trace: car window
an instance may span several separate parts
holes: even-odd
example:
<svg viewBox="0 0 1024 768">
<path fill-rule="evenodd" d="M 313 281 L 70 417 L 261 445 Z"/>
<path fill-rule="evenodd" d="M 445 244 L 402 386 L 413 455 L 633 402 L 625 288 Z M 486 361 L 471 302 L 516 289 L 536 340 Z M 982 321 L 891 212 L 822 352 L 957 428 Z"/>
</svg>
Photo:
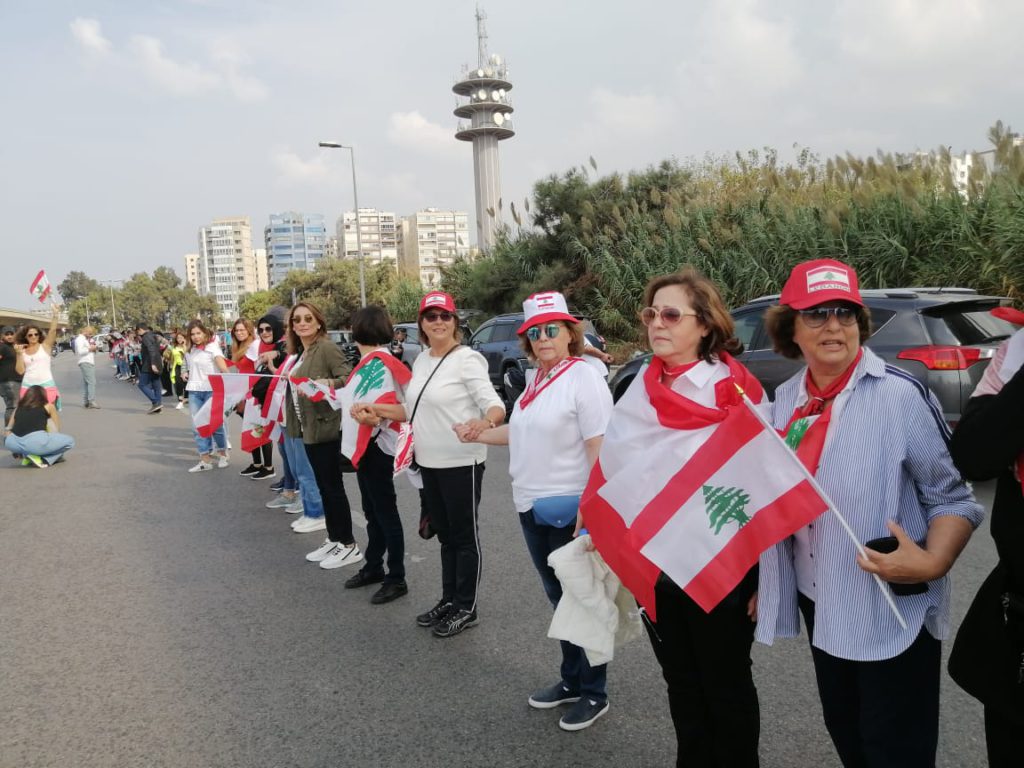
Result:
<svg viewBox="0 0 1024 768">
<path fill-rule="evenodd" d="M 753 351 L 770 347 L 766 336 L 763 332 L 763 316 L 764 308 L 747 312 L 734 316 L 736 337 L 743 343 L 744 351 Z"/>
<path fill-rule="evenodd" d="M 490 340 L 493 342 L 503 342 L 511 340 L 515 336 L 514 332 L 517 326 L 510 323 L 502 323 L 494 326 L 494 330 Z"/>
<path fill-rule="evenodd" d="M 922 314 L 923 321 L 933 344 L 944 345 L 968 345 L 999 342 L 1013 334 L 1016 327 L 990 314 L 988 307 L 978 307 L 974 305 L 963 307 L 948 305 L 939 310 L 933 310 Z"/>
<path fill-rule="evenodd" d="M 412 325 L 401 326 L 406 332 L 406 340 L 413 343 L 419 344 L 419 330 L 418 326 Z"/>
<path fill-rule="evenodd" d="M 489 324 L 481 327 L 474 335 L 471 340 L 472 344 L 481 343 L 487 343 L 491 341 L 495 326 L 494 324 Z"/>
</svg>

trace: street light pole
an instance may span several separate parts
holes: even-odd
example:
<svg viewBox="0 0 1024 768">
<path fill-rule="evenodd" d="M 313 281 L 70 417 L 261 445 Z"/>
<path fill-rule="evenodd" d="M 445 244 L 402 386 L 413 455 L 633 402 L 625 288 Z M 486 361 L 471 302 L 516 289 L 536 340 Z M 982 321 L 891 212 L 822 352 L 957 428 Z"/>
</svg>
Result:
<svg viewBox="0 0 1024 768">
<path fill-rule="evenodd" d="M 359 213 L 356 173 L 354 154 L 354 148 L 348 145 L 344 145 L 337 142 L 329 142 L 322 141 L 318 144 L 322 148 L 333 148 L 346 149 L 350 151 L 352 175 L 353 194 L 355 213 L 356 239 L 357 243 L 360 288 L 361 306 L 365 308 L 367 304 L 366 299 L 366 293 L 364 263 L 364 257 L 361 245 L 361 227 Z M 341 243 L 344 248 L 344 236 Z"/>
<path fill-rule="evenodd" d="M 113 286 L 113 282 L 124 282 L 121 280 L 102 280 L 97 282 L 109 285 L 112 310 L 113 328 L 117 330 L 117 320 L 116 309 L 114 301 Z"/>
</svg>

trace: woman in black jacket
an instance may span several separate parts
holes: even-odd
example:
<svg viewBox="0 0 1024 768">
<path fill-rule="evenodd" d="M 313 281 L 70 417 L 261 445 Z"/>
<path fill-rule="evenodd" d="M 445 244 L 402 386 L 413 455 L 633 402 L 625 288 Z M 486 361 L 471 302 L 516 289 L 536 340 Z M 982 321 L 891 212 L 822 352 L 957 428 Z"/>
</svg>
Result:
<svg viewBox="0 0 1024 768">
<path fill-rule="evenodd" d="M 980 588 L 958 632 L 949 663 L 950 674 L 958 684 L 984 704 L 986 738 L 990 768 L 1021 766 L 1021 734 L 1024 730 L 1024 497 L 1021 480 L 1024 469 L 1024 366 L 1014 372 L 1006 364 L 1015 346 L 1024 347 L 1024 331 L 1020 331 L 1000 348 L 967 405 L 952 438 L 950 449 L 955 463 L 967 479 L 980 481 L 998 478 L 990 528 L 1000 560 Z"/>
</svg>

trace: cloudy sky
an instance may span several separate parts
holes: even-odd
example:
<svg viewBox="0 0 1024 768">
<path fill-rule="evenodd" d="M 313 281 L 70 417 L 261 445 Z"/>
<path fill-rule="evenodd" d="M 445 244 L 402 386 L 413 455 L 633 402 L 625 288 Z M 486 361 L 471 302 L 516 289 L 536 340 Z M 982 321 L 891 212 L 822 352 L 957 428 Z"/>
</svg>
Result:
<svg viewBox="0 0 1024 768">
<path fill-rule="evenodd" d="M 271 2 L 267 0 L 46 0 L 0 0 L 0 209 L 5 223 L 0 306 L 29 308 L 28 284 L 40 267 L 57 283 L 73 268 L 107 280 L 166 264 L 182 273 L 182 254 L 196 250 L 197 228 L 216 217 L 249 214 L 258 242 L 269 213 L 290 210 L 325 213 L 331 221 L 352 203 L 347 153 L 316 148 L 322 138 L 356 145 L 361 204 L 405 214 L 429 205 L 474 210 L 470 145 L 455 141 L 452 84 L 462 65 L 477 60 L 473 0 Z M 785 155 L 795 143 L 821 153 L 985 148 L 987 128 L 997 119 L 1024 128 L 1019 33 L 1024 26 L 1024 3 L 1015 0 L 636 0 L 491 0 L 485 3 L 491 52 L 501 53 L 511 67 L 517 136 L 502 144 L 503 197 L 521 202 L 538 179 L 595 158 L 602 173 L 643 167 L 663 160 L 774 145 Z"/>
</svg>

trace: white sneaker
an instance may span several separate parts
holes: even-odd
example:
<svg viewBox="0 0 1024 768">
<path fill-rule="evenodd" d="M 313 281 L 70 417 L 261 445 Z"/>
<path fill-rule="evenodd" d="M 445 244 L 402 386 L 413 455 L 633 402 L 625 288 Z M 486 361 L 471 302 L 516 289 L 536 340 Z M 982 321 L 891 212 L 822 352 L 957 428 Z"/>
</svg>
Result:
<svg viewBox="0 0 1024 768">
<path fill-rule="evenodd" d="M 208 463 L 203 461 L 201 461 L 187 471 L 190 473 L 195 473 L 212 470 L 214 468 L 212 463 Z"/>
<path fill-rule="evenodd" d="M 320 547 L 306 555 L 307 561 L 314 562 L 321 562 L 327 555 L 327 554 L 337 547 L 336 543 L 326 538 L 324 542 Z"/>
<path fill-rule="evenodd" d="M 333 569 L 353 564 L 361 561 L 365 558 L 355 543 L 349 546 L 338 543 L 320 562 L 320 567 L 326 569 Z"/>
<path fill-rule="evenodd" d="M 184 403 L 180 401 L 179 401 L 177 405 L 175 407 L 176 410 L 182 410 L 184 407 Z"/>
<path fill-rule="evenodd" d="M 296 498 L 296 499 L 285 507 L 285 511 L 290 514 L 298 514 L 304 512 L 304 507 L 302 502 L 300 498 Z"/>
<path fill-rule="evenodd" d="M 326 530 L 326 523 L 324 517 L 313 518 L 303 515 L 291 526 L 294 532 L 299 533 L 308 533 L 322 530 Z"/>
<path fill-rule="evenodd" d="M 229 458 L 225 455 L 219 455 L 217 464 L 218 468 L 227 468 L 230 464 Z"/>
<path fill-rule="evenodd" d="M 295 497 L 288 497 L 281 493 L 273 499 L 265 504 L 265 507 L 269 509 L 287 508 L 295 502 Z"/>
</svg>

